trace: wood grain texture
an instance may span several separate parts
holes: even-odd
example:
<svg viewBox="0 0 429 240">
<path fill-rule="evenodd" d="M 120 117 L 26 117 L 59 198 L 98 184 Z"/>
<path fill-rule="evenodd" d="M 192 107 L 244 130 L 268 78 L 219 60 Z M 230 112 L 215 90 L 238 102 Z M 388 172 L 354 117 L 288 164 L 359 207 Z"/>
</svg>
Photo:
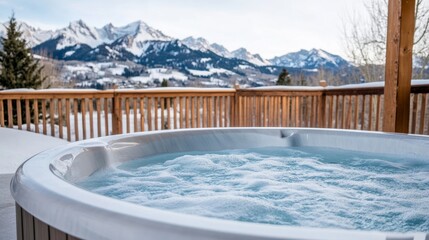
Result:
<svg viewBox="0 0 429 240">
<path fill-rule="evenodd" d="M 415 0 L 388 0 L 388 21 L 387 40 L 386 53 L 385 76 L 385 87 L 384 94 L 385 98 L 384 105 L 383 130 L 386 132 L 397 132 L 408 133 L 409 122 L 410 104 L 411 79 L 412 71 L 412 55 L 414 36 L 415 14 Z"/>
</svg>

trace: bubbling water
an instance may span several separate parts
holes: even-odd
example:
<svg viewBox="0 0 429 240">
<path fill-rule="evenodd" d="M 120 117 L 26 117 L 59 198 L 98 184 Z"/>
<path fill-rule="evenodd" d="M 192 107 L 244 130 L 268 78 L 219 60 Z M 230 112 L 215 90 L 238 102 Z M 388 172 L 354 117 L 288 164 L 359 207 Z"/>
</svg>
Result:
<svg viewBox="0 0 429 240">
<path fill-rule="evenodd" d="M 347 229 L 372 230 L 401 232 L 416 231 L 429 232 L 429 159 L 403 159 L 398 157 L 328 148 L 304 147 L 282 148 L 276 147 L 209 152 L 191 152 L 176 154 L 168 154 L 130 161 L 116 167 L 100 170 L 76 185 L 99 194 L 150 207 L 203 216 L 241 221 L 281 225 L 315 227 L 331 227 Z"/>
</svg>

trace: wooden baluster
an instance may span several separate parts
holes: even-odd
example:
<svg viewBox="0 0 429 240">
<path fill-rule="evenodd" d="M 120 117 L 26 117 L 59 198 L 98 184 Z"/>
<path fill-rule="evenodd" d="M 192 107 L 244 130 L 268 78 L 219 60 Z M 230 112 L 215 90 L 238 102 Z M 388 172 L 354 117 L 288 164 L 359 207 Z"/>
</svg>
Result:
<svg viewBox="0 0 429 240">
<path fill-rule="evenodd" d="M 295 110 L 295 117 L 296 127 L 300 127 L 301 125 L 301 106 L 300 97 L 296 96 L 298 97 L 295 97 L 295 105 L 296 103 Z"/>
<path fill-rule="evenodd" d="M 373 106 L 372 108 L 373 100 L 373 95 L 369 95 L 369 109 L 368 124 L 368 130 L 370 130 L 371 132 L 372 128 L 372 118 Z"/>
<path fill-rule="evenodd" d="M 293 127 L 294 125 L 294 116 L 293 118 L 294 111 L 294 107 L 295 105 L 294 100 L 295 98 L 291 96 L 288 96 L 287 99 L 287 104 L 286 102 L 287 108 L 287 114 L 286 112 L 287 118 L 286 116 L 287 122 L 287 127 Z"/>
<path fill-rule="evenodd" d="M 81 110 L 82 126 L 82 136 L 84 140 L 85 140 L 87 136 L 86 135 L 86 98 L 82 98 L 84 99 L 81 99 Z"/>
<path fill-rule="evenodd" d="M 202 119 L 202 127 L 205 128 L 207 127 L 207 120 L 208 122 L 207 117 L 207 97 L 203 97 L 202 102 L 202 108 L 203 112 Z"/>
<path fill-rule="evenodd" d="M 312 107 L 312 98 L 311 96 L 307 96 L 306 98 L 305 96 L 306 108 L 306 109 L 304 121 L 304 126 L 307 127 L 311 127 L 312 117 L 311 113 Z"/>
<path fill-rule="evenodd" d="M 196 97 L 196 107 L 197 121 L 196 126 L 197 128 L 201 128 L 201 114 L 200 110 L 201 104 L 201 97 Z"/>
<path fill-rule="evenodd" d="M 0 99 L 0 127 L 5 127 L 4 118 L 4 112 L 5 112 L 4 110 L 3 99 Z M 29 125 L 27 121 L 27 127 L 28 129 L 28 125 Z"/>
<path fill-rule="evenodd" d="M 5 113 L 4 108 L 3 99 L 0 99 L 0 127 L 5 127 L 5 126 L 4 111 Z"/>
<path fill-rule="evenodd" d="M 365 107 L 366 95 L 362 95 L 362 104 L 361 119 L 361 128 L 359 129 L 364 130 L 365 128 Z"/>
<path fill-rule="evenodd" d="M 416 126 L 417 110 L 418 94 L 412 94 L 412 100 L 413 98 L 412 105 L 412 114 L 411 125 L 411 129 L 410 133 L 414 134 L 415 132 L 416 134 Z"/>
<path fill-rule="evenodd" d="M 89 118 L 90 124 L 89 122 L 90 132 L 90 138 L 94 138 L 94 121 L 93 116 L 94 112 L 93 111 L 94 99 L 92 98 L 90 99 L 89 100 Z"/>
<path fill-rule="evenodd" d="M 21 130 L 22 130 L 22 115 L 21 100 L 19 99 L 16 100 L 17 110 L 17 119 L 18 129 Z"/>
<path fill-rule="evenodd" d="M 333 120 L 334 110 L 333 106 L 334 102 L 334 95 L 330 95 L 332 96 L 329 96 L 329 111 L 328 126 L 329 128 L 333 128 Z"/>
<path fill-rule="evenodd" d="M 355 95 L 355 100 L 354 104 L 355 106 L 354 111 L 355 117 L 354 121 L 354 125 L 353 129 L 356 129 L 357 131 L 358 125 L 359 115 L 358 110 L 359 112 L 359 95 Z"/>
<path fill-rule="evenodd" d="M 327 98 L 325 93 L 324 91 L 320 93 L 320 95 L 316 98 L 318 98 L 317 113 L 318 113 L 317 118 L 317 127 L 322 128 L 324 128 L 328 126 L 326 123 L 327 115 L 327 109 L 326 105 L 327 101 L 326 100 Z"/>
<path fill-rule="evenodd" d="M 421 102 L 420 107 L 421 105 L 420 112 L 420 119 L 419 134 L 424 134 L 425 121 L 426 107 L 426 95 L 428 94 L 423 93 L 422 95 Z"/>
<path fill-rule="evenodd" d="M 158 112 L 159 108 L 159 98 L 157 97 L 154 98 L 155 102 L 154 104 L 155 116 L 154 118 L 155 122 L 155 130 L 159 130 L 160 129 L 159 126 L 159 122 L 158 120 L 159 116 Z"/>
<path fill-rule="evenodd" d="M 8 112 L 8 126 L 9 128 L 13 128 L 13 113 L 12 100 L 10 99 L 7 100 Z"/>
<path fill-rule="evenodd" d="M 189 122 L 190 120 L 190 116 L 189 97 L 185 97 L 185 128 L 189 128 L 190 126 Z"/>
<path fill-rule="evenodd" d="M 71 141 L 71 122 L 70 124 L 71 118 L 71 113 L 70 100 L 68 97 L 66 100 L 66 114 L 65 118 L 66 116 L 67 133 L 67 140 L 70 141 Z"/>
<path fill-rule="evenodd" d="M 379 127 L 380 121 L 380 110 L 381 102 L 380 104 L 381 100 L 380 95 L 377 95 L 377 103 L 376 118 L 376 129 L 374 130 L 379 131 L 380 129 L 380 125 Z"/>
<path fill-rule="evenodd" d="M 75 139 L 75 141 L 78 141 L 79 139 L 79 133 L 78 116 L 78 100 L 76 99 L 74 99 L 73 104 L 74 123 Z"/>
<path fill-rule="evenodd" d="M 96 101 L 97 120 L 97 136 L 100 137 L 101 137 L 101 110 L 102 112 L 101 107 L 101 99 L 99 98 L 97 98 Z"/>
<path fill-rule="evenodd" d="M 224 127 L 223 124 L 223 112 L 222 108 L 223 104 L 223 96 L 219 96 L 218 99 L 219 108 L 218 112 L 219 116 L 218 114 L 219 119 L 218 117 L 218 123 L 219 121 L 218 127 Z"/>
<path fill-rule="evenodd" d="M 31 127 L 30 126 L 31 122 L 31 118 L 30 111 L 31 111 L 30 107 L 30 103 L 29 99 L 25 99 L 25 105 L 26 119 L 26 123 L 27 131 L 31 131 Z"/>
<path fill-rule="evenodd" d="M 49 108 L 50 112 L 50 124 L 51 132 L 51 136 L 55 137 L 55 120 L 54 122 L 55 118 L 55 103 L 58 101 L 55 99 L 51 98 L 50 100 L 50 104 Z"/>
<path fill-rule="evenodd" d="M 218 116 L 218 98 L 219 97 L 215 96 L 213 98 L 213 127 L 218 127 L 218 122 L 217 124 Z"/>
<path fill-rule="evenodd" d="M 59 136 L 62 140 L 64 138 L 63 133 L 63 113 L 62 106 L 63 108 L 62 100 L 64 100 L 60 98 L 59 100 L 58 98 L 58 116 L 59 132 Z"/>
<path fill-rule="evenodd" d="M 212 111 L 213 101 L 213 97 L 209 97 L 208 102 L 208 127 L 213 127 L 213 115 L 212 117 L 213 113 Z"/>
<path fill-rule="evenodd" d="M 237 111 L 236 105 L 237 97 L 237 93 L 233 96 L 229 96 L 229 106 L 231 106 L 227 109 L 229 109 L 229 127 L 235 127 L 237 126 L 237 122 L 236 109 Z"/>
<path fill-rule="evenodd" d="M 309 127 L 313 127 L 312 128 L 316 126 L 316 121 L 317 113 L 316 108 L 317 110 L 317 100 L 315 96 L 309 96 L 310 102 L 310 113 L 309 111 L 310 116 L 310 120 Z"/>
<path fill-rule="evenodd" d="M 137 98 L 135 97 L 133 97 L 133 118 L 134 126 L 133 130 L 134 132 L 138 132 L 138 109 Z"/>
<path fill-rule="evenodd" d="M 42 99 L 42 116 L 43 130 L 43 134 L 46 135 L 47 135 L 47 122 L 46 113 L 47 115 L 46 108 L 46 100 L 44 99 Z"/>
<path fill-rule="evenodd" d="M 160 103 L 159 103 L 161 106 L 161 130 L 164 130 L 165 128 L 165 100 L 166 98 L 164 97 L 160 97 L 162 98 L 159 98 Z"/>
<path fill-rule="evenodd" d="M 347 109 L 346 124 L 346 128 L 349 129 L 351 128 L 351 124 L 352 108 L 352 95 L 350 95 L 348 96 Z"/>
<path fill-rule="evenodd" d="M 191 113 L 190 118 L 191 116 L 191 128 L 195 128 L 196 127 L 195 120 L 196 122 L 195 109 L 195 103 L 196 97 L 189 97 L 190 103 Z"/>
<path fill-rule="evenodd" d="M 274 109 L 273 107 L 274 115 L 274 119 L 273 123 L 275 127 L 278 127 L 279 125 L 279 110 L 280 112 L 279 104 L 279 100 L 278 102 L 279 97 L 275 96 L 274 99 Z"/>
<path fill-rule="evenodd" d="M 175 96 L 173 99 L 173 111 L 174 125 L 174 129 L 177 129 L 177 99 Z"/>
<path fill-rule="evenodd" d="M 34 118 L 35 132 L 38 133 L 39 133 L 39 120 L 38 116 L 39 117 L 38 105 L 38 101 L 36 98 L 33 103 L 34 113 Z"/>
<path fill-rule="evenodd" d="M 144 105 L 144 97 L 141 97 L 140 100 L 139 108 L 140 112 L 140 131 L 143 132 L 145 131 L 145 122 Z"/>
<path fill-rule="evenodd" d="M 152 118 L 152 100 L 153 98 L 149 97 L 151 98 L 147 98 L 147 116 L 148 130 L 151 131 L 153 130 L 152 123 L 153 119 Z"/>
<path fill-rule="evenodd" d="M 130 133 L 131 124 L 130 123 L 130 107 L 129 98 L 127 98 L 129 97 L 125 98 L 125 107 L 126 123 L 126 133 Z"/>
<path fill-rule="evenodd" d="M 260 101 L 258 96 L 254 96 L 253 103 L 253 116 L 254 126 L 259 127 L 260 127 L 260 109 L 259 105 Z"/>
<path fill-rule="evenodd" d="M 171 99 L 173 98 L 166 98 L 165 101 L 167 101 L 167 105 L 166 103 L 167 107 L 167 129 L 171 129 Z"/>
<path fill-rule="evenodd" d="M 340 127 L 339 122 L 340 111 L 339 102 L 340 95 L 336 95 L 335 106 L 335 121 L 334 128 L 338 128 Z"/>
<path fill-rule="evenodd" d="M 240 99 L 240 110 L 239 114 L 240 118 L 240 127 L 245 127 L 246 125 L 246 117 L 245 119 L 246 113 L 246 98 L 245 96 L 241 96 Z"/>
<path fill-rule="evenodd" d="M 105 124 L 105 134 L 106 136 L 110 135 L 109 130 L 109 100 L 108 98 L 104 98 L 104 112 L 105 122 L 104 120 Z M 113 111 L 111 112 L 112 116 L 114 114 Z M 113 104 L 112 100 L 111 103 Z M 112 124 L 113 125 L 113 121 Z M 111 127 L 113 128 L 113 126 Z"/>
<path fill-rule="evenodd" d="M 295 111 L 296 106 L 295 101 L 295 97 L 291 96 L 290 99 L 290 127 L 297 127 L 296 124 L 296 120 L 295 122 L 296 117 L 294 115 L 296 114 Z"/>
<path fill-rule="evenodd" d="M 181 130 L 184 126 L 183 121 L 184 118 L 182 117 L 184 117 L 183 102 L 184 101 L 183 97 L 179 97 L 179 126 Z"/>
</svg>

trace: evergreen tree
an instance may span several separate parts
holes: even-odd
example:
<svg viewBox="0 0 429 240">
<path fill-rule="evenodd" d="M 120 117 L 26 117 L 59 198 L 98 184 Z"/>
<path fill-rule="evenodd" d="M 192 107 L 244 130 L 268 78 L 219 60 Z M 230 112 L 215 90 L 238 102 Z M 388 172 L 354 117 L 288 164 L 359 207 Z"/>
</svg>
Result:
<svg viewBox="0 0 429 240">
<path fill-rule="evenodd" d="M 161 87 L 168 87 L 168 80 L 164 79 L 163 80 L 161 84 Z"/>
<path fill-rule="evenodd" d="M 0 42 L 3 47 L 0 51 L 0 89 L 31 88 L 35 89 L 40 88 L 47 77 L 42 77 L 42 71 L 43 67 L 39 66 L 39 62 L 33 58 L 31 51 L 26 42 L 22 37 L 22 33 L 13 14 L 6 28 L 6 35 L 0 39 Z M 8 109 L 9 106 L 5 106 L 5 125 L 17 125 L 17 108 L 12 107 L 12 115 L 13 122 L 9 122 Z M 30 100 L 31 109 L 29 110 L 31 122 L 34 122 L 34 119 L 40 117 L 34 115 L 33 100 Z M 25 108 L 21 108 L 21 115 L 23 119 L 27 119 Z M 12 101 L 12 106 L 16 105 L 17 101 L 21 101 L 21 106 L 24 106 L 24 100 Z M 38 105 L 40 113 L 41 105 Z M 49 104 L 45 107 L 49 108 Z"/>
<path fill-rule="evenodd" d="M 43 68 L 39 66 L 39 61 L 34 59 L 31 53 L 31 49 L 27 46 L 25 39 L 22 38 L 22 33 L 13 14 L 6 28 L 6 35 L 0 39 L 3 48 L 0 52 L 0 85 L 3 89 L 26 88 L 33 88 L 35 89 L 40 88 L 46 77 L 42 77 L 41 73 Z"/>
<path fill-rule="evenodd" d="M 289 72 L 288 73 L 287 69 L 283 69 L 281 73 L 279 75 L 278 79 L 276 83 L 276 85 L 291 85 L 291 78 Z"/>
</svg>

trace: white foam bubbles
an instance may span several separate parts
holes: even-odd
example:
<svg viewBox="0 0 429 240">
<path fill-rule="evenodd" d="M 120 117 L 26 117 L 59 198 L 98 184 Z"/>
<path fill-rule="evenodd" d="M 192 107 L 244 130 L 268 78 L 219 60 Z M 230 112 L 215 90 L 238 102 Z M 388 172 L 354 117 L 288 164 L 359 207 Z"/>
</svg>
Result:
<svg viewBox="0 0 429 240">
<path fill-rule="evenodd" d="M 406 160 L 393 157 L 331 149 L 302 147 L 298 148 L 268 148 L 224 151 L 203 153 L 199 152 L 163 155 L 147 159 L 141 159 L 128 162 L 116 167 L 98 172 L 77 185 L 97 193 L 142 205 L 185 213 L 233 220 L 286 225 L 317 227 L 336 227 L 348 229 L 355 229 L 406 232 L 411 231 L 429 232 L 429 164 L 427 160 L 415 159 Z"/>
</svg>

